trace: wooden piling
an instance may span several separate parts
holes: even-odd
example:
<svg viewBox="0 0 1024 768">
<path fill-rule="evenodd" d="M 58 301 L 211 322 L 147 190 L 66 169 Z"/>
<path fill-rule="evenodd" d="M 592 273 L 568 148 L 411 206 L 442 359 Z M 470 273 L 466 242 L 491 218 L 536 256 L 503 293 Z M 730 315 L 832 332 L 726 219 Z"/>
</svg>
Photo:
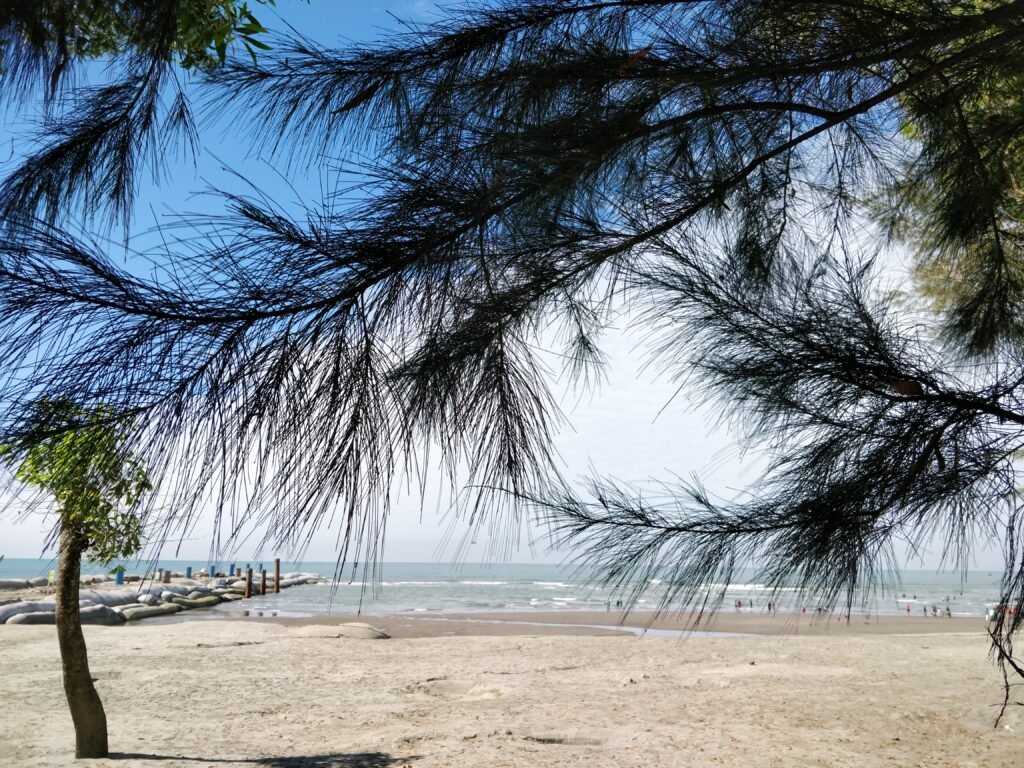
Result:
<svg viewBox="0 0 1024 768">
<path fill-rule="evenodd" d="M 252 580 L 253 572 L 251 568 L 246 568 L 245 588 L 245 592 L 244 597 L 249 599 L 252 595 Z"/>
<path fill-rule="evenodd" d="M 280 590 L 280 558 L 275 558 L 274 565 L 274 592 L 279 594 Z"/>
<path fill-rule="evenodd" d="M 267 573 L 266 569 L 261 569 L 260 588 L 260 595 L 265 597 L 267 590 Z"/>
</svg>

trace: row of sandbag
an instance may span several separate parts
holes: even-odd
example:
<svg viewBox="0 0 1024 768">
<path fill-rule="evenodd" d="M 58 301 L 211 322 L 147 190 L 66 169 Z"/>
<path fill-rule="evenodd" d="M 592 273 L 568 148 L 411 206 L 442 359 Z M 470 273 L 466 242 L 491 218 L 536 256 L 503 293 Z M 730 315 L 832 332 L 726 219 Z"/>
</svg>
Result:
<svg viewBox="0 0 1024 768">
<path fill-rule="evenodd" d="M 108 590 L 81 590 L 79 604 L 82 624 L 115 625 L 146 618 L 171 615 L 183 610 L 213 606 L 226 601 L 241 599 L 244 594 L 245 582 L 226 579 L 217 579 L 208 584 L 189 581 L 170 584 L 154 583 Z M 55 597 L 36 601 L 23 601 L 0 606 L 0 624 L 55 624 Z M 289 574 L 281 582 L 282 587 L 319 582 L 324 580 L 315 574 Z"/>
<path fill-rule="evenodd" d="M 46 587 L 51 583 L 47 577 L 37 577 L 30 579 L 0 579 L 0 591 L 6 591 L 21 590 L 36 587 Z M 95 584 L 111 582 L 115 580 L 114 576 L 103 574 L 98 574 L 94 575 L 81 575 L 80 584 Z"/>
</svg>

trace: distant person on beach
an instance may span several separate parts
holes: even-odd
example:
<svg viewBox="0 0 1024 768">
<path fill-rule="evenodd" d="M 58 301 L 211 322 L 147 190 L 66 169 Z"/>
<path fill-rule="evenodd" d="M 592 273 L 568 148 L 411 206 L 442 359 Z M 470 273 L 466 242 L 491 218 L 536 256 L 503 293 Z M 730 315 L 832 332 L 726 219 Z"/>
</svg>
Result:
<svg viewBox="0 0 1024 768">
<path fill-rule="evenodd" d="M 947 605 L 945 609 L 946 615 L 946 617 L 951 619 L 952 615 L 950 607 Z"/>
</svg>

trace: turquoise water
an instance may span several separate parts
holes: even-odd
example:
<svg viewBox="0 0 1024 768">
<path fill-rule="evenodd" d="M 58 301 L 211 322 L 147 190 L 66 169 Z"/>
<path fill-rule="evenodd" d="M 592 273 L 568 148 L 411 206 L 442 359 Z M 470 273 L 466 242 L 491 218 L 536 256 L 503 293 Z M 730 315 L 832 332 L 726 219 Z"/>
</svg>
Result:
<svg viewBox="0 0 1024 768">
<path fill-rule="evenodd" d="M 330 613 L 405 613 L 436 614 L 477 611 L 602 610 L 624 596 L 590 586 L 570 567 L 546 564 L 457 565 L 442 563 L 387 563 L 379 565 L 376 581 L 363 585 L 363 572 L 346 570 L 342 580 L 327 584 L 303 586 L 240 603 L 228 603 L 200 613 L 211 618 L 241 611 L 277 611 L 279 615 L 312 615 Z M 905 615 L 909 604 L 910 615 L 921 616 L 935 604 L 944 613 L 947 601 L 954 616 L 984 616 L 986 607 L 999 601 L 999 571 L 973 571 L 962 584 L 958 574 L 908 570 L 901 573 L 899 586 L 858 601 L 857 612 Z M 815 596 L 788 589 L 774 595 L 751 573 L 719 594 L 719 607 L 732 612 L 740 600 L 743 612 L 765 612 L 769 600 L 774 600 L 780 610 L 816 610 Z M 0 562 L 0 579 L 46 576 L 55 565 L 52 560 L 6 558 Z M 200 560 L 162 560 L 156 563 L 124 563 L 129 573 L 141 574 L 159 567 L 182 572 L 189 565 L 197 571 L 211 564 Z M 653 609 L 660 604 L 665 586 L 655 578 L 646 584 L 636 603 L 638 609 Z M 334 577 L 335 562 L 282 562 L 282 572 L 303 571 Z M 273 569 L 273 561 L 250 561 L 250 567 Z M 83 574 L 102 573 L 103 569 L 86 565 Z M 228 563 L 216 563 L 219 570 L 227 571 Z"/>
</svg>

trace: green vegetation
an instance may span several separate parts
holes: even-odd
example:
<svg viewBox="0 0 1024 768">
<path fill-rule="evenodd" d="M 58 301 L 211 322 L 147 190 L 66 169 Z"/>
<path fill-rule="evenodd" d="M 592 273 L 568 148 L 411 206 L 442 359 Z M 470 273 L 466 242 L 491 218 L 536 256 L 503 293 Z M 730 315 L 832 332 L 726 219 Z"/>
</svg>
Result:
<svg viewBox="0 0 1024 768">
<path fill-rule="evenodd" d="M 180 73 L 208 73 L 224 64 L 232 47 L 241 46 L 255 63 L 257 52 L 270 47 L 260 38 L 267 32 L 244 0 L 32 0 L 5 4 L 0 9 L 0 99 L 19 105 L 42 94 L 45 119 L 40 127 L 34 153 L 21 161 L 0 187 L 0 223 L 38 216 L 52 221 L 91 218 L 128 224 L 141 167 L 150 171 L 156 180 L 162 177 L 165 157 L 181 147 L 193 152 L 197 149 L 198 133 Z M 110 82 L 98 87 L 78 87 L 75 75 L 87 61 L 104 57 Z M 255 0 L 270 6 L 274 0 Z"/>
<path fill-rule="evenodd" d="M 130 50 L 146 50 L 154 46 L 155 29 L 171 38 L 170 46 L 161 46 L 164 55 L 185 69 L 209 70 L 224 63 L 230 45 L 237 41 L 255 58 L 255 50 L 268 50 L 269 46 L 258 37 L 267 31 L 254 15 L 245 0 L 182 0 L 176 4 L 170 23 L 173 28 L 168 35 L 167 26 L 156 28 L 146 23 L 154 3 L 136 0 L 41 0 L 37 2 L 8 4 L 0 13 L 0 72 L 3 75 L 5 49 L 15 41 L 41 52 L 45 51 L 59 61 L 60 72 L 72 62 L 109 56 L 119 56 Z M 262 5 L 274 5 L 276 0 L 253 0 Z"/>
<path fill-rule="evenodd" d="M 76 733 L 76 758 L 107 756 L 108 746 L 105 710 L 93 684 L 79 612 L 80 565 L 83 556 L 104 564 L 136 554 L 141 549 L 143 525 L 134 508 L 152 487 L 142 464 L 124 445 L 131 426 L 119 420 L 112 409 L 101 406 L 81 409 L 66 401 L 41 400 L 35 405 L 33 417 L 16 440 L 0 448 L 1 459 L 14 470 L 15 479 L 52 497 L 56 506 L 60 542 L 56 598 L 56 623 L 62 661 L 64 686 Z"/>
<path fill-rule="evenodd" d="M 68 403 L 41 400 L 31 426 L 16 442 L 0 447 L 0 460 L 15 468 L 14 476 L 17 481 L 51 495 L 56 503 L 61 528 L 74 529 L 88 558 L 103 565 L 138 553 L 142 544 L 142 528 L 139 518 L 131 510 L 151 487 L 142 463 L 124 448 L 124 442 L 129 433 L 126 424 L 119 423 L 113 410 L 102 406 L 86 409 L 77 408 Z"/>
</svg>

